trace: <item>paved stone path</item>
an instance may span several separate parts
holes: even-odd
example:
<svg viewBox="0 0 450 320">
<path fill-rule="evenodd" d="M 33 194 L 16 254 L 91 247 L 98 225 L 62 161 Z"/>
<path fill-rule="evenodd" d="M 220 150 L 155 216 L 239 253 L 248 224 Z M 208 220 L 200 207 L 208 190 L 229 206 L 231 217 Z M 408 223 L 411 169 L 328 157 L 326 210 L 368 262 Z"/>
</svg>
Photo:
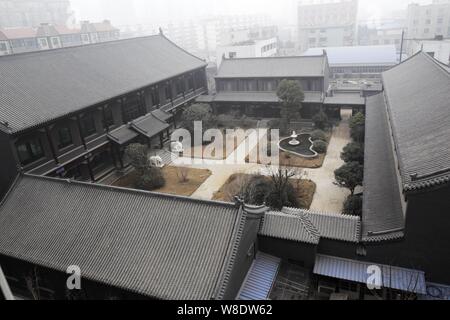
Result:
<svg viewBox="0 0 450 320">
<path fill-rule="evenodd" d="M 341 188 L 335 184 L 334 171 L 343 164 L 340 155 L 343 149 L 350 141 L 350 135 L 348 121 L 350 116 L 349 111 L 343 111 L 343 121 L 336 127 L 333 130 L 329 148 L 322 167 L 318 169 L 303 169 L 303 178 L 307 178 L 315 182 L 317 186 L 316 192 L 310 209 L 317 212 L 341 214 L 343 207 L 343 203 L 350 193 L 345 189 Z M 248 152 L 257 146 L 258 139 L 251 139 L 247 147 L 245 140 L 225 161 L 217 160 L 206 160 L 198 164 L 192 164 L 191 159 L 181 158 L 175 160 L 172 165 L 181 166 L 185 166 L 202 169 L 207 169 L 211 170 L 212 174 L 195 192 L 191 197 L 208 200 L 212 199 L 214 193 L 218 191 L 231 175 L 237 173 L 259 173 L 269 175 L 271 168 L 257 164 L 249 164 L 245 163 L 245 158 Z M 259 138 L 263 137 L 260 130 Z"/>
</svg>

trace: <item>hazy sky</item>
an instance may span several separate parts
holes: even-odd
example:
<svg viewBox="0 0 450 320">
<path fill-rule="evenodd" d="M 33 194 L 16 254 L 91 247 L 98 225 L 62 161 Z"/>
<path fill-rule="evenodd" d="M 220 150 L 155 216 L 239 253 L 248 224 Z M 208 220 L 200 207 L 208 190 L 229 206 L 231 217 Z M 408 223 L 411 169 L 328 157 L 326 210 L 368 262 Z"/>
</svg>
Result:
<svg viewBox="0 0 450 320">
<path fill-rule="evenodd" d="M 276 21 L 282 21 L 293 24 L 295 20 L 295 6 L 298 0 L 71 0 L 75 14 L 76 20 L 99 20 L 108 18 L 117 25 L 138 24 L 152 24 L 156 22 L 190 18 L 201 15 L 246 13 L 251 14 L 268 14 Z M 380 19 L 391 12 L 406 9 L 408 3 L 428 3 L 432 0 L 360 0 L 359 20 Z"/>
</svg>

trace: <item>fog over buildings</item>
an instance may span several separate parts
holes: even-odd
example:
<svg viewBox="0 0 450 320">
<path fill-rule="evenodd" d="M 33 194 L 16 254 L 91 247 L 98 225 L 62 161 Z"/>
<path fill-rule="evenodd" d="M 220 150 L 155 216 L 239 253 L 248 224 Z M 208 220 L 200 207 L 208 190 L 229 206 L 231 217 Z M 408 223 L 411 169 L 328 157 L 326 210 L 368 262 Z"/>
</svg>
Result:
<svg viewBox="0 0 450 320">
<path fill-rule="evenodd" d="M 78 19 L 97 20 L 107 18 L 119 25 L 136 24 L 144 24 L 152 22 L 193 18 L 201 16 L 236 14 L 269 14 L 275 21 L 289 24 L 295 23 L 296 15 L 296 5 L 299 0 L 283 0 L 279 1 L 269 0 L 193 0 L 189 1 L 177 0 L 116 0 L 112 1 L 102 0 L 72 0 L 72 6 Z M 360 0 L 359 9 L 359 20 L 366 20 L 381 19 L 407 7 L 408 3 L 418 3 L 422 4 L 431 3 L 431 0 Z M 307 0 L 301 2 L 310 3 L 314 0 Z"/>
</svg>

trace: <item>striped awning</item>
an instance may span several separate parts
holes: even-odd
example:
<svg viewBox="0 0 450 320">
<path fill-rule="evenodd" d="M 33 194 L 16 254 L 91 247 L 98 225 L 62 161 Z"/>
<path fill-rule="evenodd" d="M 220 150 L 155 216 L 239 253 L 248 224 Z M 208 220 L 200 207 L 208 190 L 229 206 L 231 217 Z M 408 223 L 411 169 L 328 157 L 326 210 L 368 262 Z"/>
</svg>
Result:
<svg viewBox="0 0 450 320">
<path fill-rule="evenodd" d="M 247 277 L 242 286 L 237 299 L 240 300 L 267 300 L 276 278 L 281 260 L 278 258 L 259 252 L 248 273 Z"/>
<path fill-rule="evenodd" d="M 379 267 L 381 271 L 381 287 L 420 294 L 426 294 L 425 273 L 421 271 L 367 262 L 322 255 L 317 255 L 314 270 L 314 274 L 338 279 L 361 283 L 368 283 L 369 278 L 372 274 L 368 272 L 370 267 L 375 266 Z"/>
</svg>

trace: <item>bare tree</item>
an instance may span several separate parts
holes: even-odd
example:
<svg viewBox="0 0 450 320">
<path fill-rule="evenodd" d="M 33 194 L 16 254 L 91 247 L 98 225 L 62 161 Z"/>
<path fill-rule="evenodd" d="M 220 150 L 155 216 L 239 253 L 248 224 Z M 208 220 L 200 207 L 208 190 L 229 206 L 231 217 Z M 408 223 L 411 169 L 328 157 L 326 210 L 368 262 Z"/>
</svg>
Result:
<svg viewBox="0 0 450 320">
<path fill-rule="evenodd" d="M 180 167 L 178 168 L 176 173 L 180 183 L 185 183 L 189 181 L 189 168 L 185 167 Z"/>
</svg>

